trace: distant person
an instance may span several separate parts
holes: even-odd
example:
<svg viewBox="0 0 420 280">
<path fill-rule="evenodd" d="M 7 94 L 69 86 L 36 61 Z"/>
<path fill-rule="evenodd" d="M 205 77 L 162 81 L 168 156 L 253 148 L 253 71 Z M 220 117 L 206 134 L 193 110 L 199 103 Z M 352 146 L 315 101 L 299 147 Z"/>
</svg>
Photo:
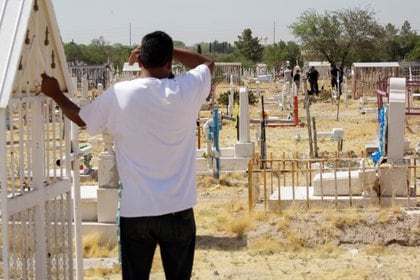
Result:
<svg viewBox="0 0 420 280">
<path fill-rule="evenodd" d="M 192 207 L 196 204 L 195 142 L 196 115 L 210 91 L 214 62 L 199 54 L 188 50 L 173 47 L 173 39 L 163 32 L 157 31 L 144 36 L 140 47 L 133 50 L 129 59 L 130 66 L 137 61 L 141 68 L 141 77 L 133 80 L 117 83 L 108 89 L 94 101 L 81 109 L 66 97 L 61 91 L 56 79 L 43 75 L 41 90 L 59 105 L 67 117 L 81 127 L 85 127 L 90 135 L 106 132 L 113 136 L 118 170 L 122 186 L 120 209 L 120 230 L 122 261 L 122 279 L 148 279 L 156 247 L 159 246 L 166 279 L 190 279 L 192 271 L 195 247 L 196 229 L 194 215 Z M 173 59 L 191 69 L 184 75 L 170 79 L 172 63 Z"/>
<path fill-rule="evenodd" d="M 284 82 L 286 83 L 288 82 L 289 84 L 292 80 L 292 71 L 290 67 L 291 66 L 287 66 L 285 71 L 284 72 Z"/>
<path fill-rule="evenodd" d="M 300 68 L 296 68 L 295 71 L 294 75 L 293 76 L 293 80 L 295 84 L 297 89 L 297 93 L 299 93 L 300 86 L 301 72 Z"/>
<path fill-rule="evenodd" d="M 318 97 L 319 93 L 318 82 L 319 77 L 319 73 L 315 67 L 313 66 L 311 66 L 311 67 L 308 73 L 307 72 L 307 77 L 310 84 L 310 88 L 309 93 L 311 95 L 315 93 Z"/>
<path fill-rule="evenodd" d="M 330 72 L 331 76 L 331 88 L 333 89 L 335 88 L 338 92 L 338 96 L 341 96 L 342 91 L 343 73 L 343 67 L 337 68 L 335 64 L 332 64 Z"/>
<path fill-rule="evenodd" d="M 284 71 L 283 67 L 281 67 L 279 73 L 279 77 L 280 79 L 284 79 Z"/>
</svg>

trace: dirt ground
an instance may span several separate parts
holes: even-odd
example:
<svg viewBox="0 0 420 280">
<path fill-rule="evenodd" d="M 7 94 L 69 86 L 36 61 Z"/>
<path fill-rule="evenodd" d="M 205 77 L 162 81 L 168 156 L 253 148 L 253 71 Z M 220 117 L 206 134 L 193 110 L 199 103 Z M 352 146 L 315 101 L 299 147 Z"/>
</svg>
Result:
<svg viewBox="0 0 420 280">
<path fill-rule="evenodd" d="M 198 176 L 198 203 L 195 209 L 197 228 L 196 255 L 192 279 L 393 279 L 411 279 L 420 280 L 420 214 L 408 215 L 399 208 L 337 209 L 313 209 L 306 210 L 290 209 L 279 212 L 264 211 L 263 206 L 250 213 L 248 207 L 247 175 L 239 172 L 222 174 L 220 181 L 210 176 Z M 328 100 L 322 102 L 318 100 L 311 105 L 311 115 L 316 118 L 318 131 L 329 131 L 337 127 L 345 129 L 343 150 L 361 157 L 366 144 L 374 141 L 378 134 L 378 124 L 375 113 L 362 114 L 360 110 L 367 107 L 373 107 L 377 104 L 362 104 L 354 100 L 340 103 L 339 121 L 337 118 L 337 105 Z M 274 158 L 308 153 L 308 141 L 296 141 L 296 135 L 307 136 L 307 125 L 297 127 L 285 127 L 267 128 L 267 150 Z M 121 279 L 119 266 L 97 267 L 85 270 L 85 279 Z M 420 118 L 409 117 L 406 122 L 406 138 L 411 140 L 409 153 L 413 154 L 416 143 L 420 138 Z M 220 137 L 221 147 L 230 146 L 236 143 L 235 123 L 231 122 L 224 122 Z M 328 139 L 324 139 L 319 141 L 319 152 L 323 155 L 331 155 L 337 151 L 337 143 Z M 151 279 L 165 279 L 158 254 L 156 254 Z M 285 117 L 288 111 L 281 111 L 274 105 L 267 105 L 266 111 L 272 116 Z M 262 88 L 266 96 L 272 96 L 280 89 L 280 85 L 270 84 Z M 251 117 L 258 118 L 260 110 L 260 103 L 250 109 Z M 258 126 L 252 126 L 251 131 L 251 141 L 256 141 Z M 301 110 L 299 120 L 306 125 L 305 110 Z M 218 93 L 228 90 L 228 85 L 218 85 Z M 302 108 L 302 96 L 298 105 Z"/>
<path fill-rule="evenodd" d="M 195 209 L 197 224 L 197 234 L 196 255 L 192 279 L 354 279 L 420 279 L 420 215 L 410 217 L 396 209 L 370 210 L 350 210 L 314 209 L 307 211 L 290 209 L 279 213 L 265 212 L 259 209 L 249 216 L 247 205 L 247 187 L 238 180 L 233 183 L 227 178 L 220 183 L 207 177 L 200 177 L 199 184 L 198 204 Z M 87 270 L 85 279 L 121 279 L 119 266 L 107 269 L 99 268 Z M 165 279 L 160 258 L 157 251 L 150 279 Z"/>
</svg>

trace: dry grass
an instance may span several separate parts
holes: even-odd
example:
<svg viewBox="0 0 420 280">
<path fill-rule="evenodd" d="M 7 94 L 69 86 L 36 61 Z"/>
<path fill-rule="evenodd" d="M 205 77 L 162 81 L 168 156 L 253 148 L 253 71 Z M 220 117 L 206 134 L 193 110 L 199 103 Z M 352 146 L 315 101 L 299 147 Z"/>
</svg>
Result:
<svg viewBox="0 0 420 280">
<path fill-rule="evenodd" d="M 83 238 L 83 258 L 107 258 L 114 257 L 118 256 L 118 245 L 113 245 L 109 242 L 103 242 L 102 238 L 100 233 L 94 233 L 96 234 L 85 235 Z"/>
<path fill-rule="evenodd" d="M 389 222 L 391 218 L 391 215 L 389 211 L 382 209 L 381 209 L 378 214 L 376 221 L 380 224 L 384 224 Z"/>
<path fill-rule="evenodd" d="M 101 279 L 112 279 L 108 277 L 111 275 L 120 274 L 121 274 L 121 267 L 118 265 L 114 266 L 116 267 L 110 268 L 99 268 L 101 267 L 95 268 L 91 268 L 84 271 L 84 279 L 88 280 Z"/>
<path fill-rule="evenodd" d="M 412 234 L 418 238 L 420 238 L 420 222 L 418 223 L 414 226 L 412 227 L 410 231 L 411 233 Z"/>
<path fill-rule="evenodd" d="M 337 228 L 342 229 L 347 226 L 353 226 L 357 224 L 364 223 L 366 222 L 366 216 L 361 213 L 356 212 L 352 211 L 346 211 L 330 210 L 326 210 L 324 216 L 326 220 L 327 221 L 328 221 Z"/>
<path fill-rule="evenodd" d="M 371 256 L 380 255 L 385 255 L 387 251 L 387 249 L 385 245 L 383 244 L 371 244 L 366 247 L 365 252 L 368 255 L 373 255 Z"/>
<path fill-rule="evenodd" d="M 239 238 L 243 238 L 247 231 L 252 228 L 252 222 L 248 216 L 246 215 L 242 215 L 240 216 L 232 219 L 229 223 L 227 229 L 227 231 L 232 233 L 236 235 Z"/>
</svg>

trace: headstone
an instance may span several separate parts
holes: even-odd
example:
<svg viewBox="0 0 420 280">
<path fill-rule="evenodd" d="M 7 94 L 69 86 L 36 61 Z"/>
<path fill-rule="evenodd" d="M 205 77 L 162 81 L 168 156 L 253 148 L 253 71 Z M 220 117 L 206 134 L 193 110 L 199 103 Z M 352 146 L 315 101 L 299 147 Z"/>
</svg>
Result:
<svg viewBox="0 0 420 280">
<path fill-rule="evenodd" d="M 115 222 L 116 213 L 119 199 L 118 194 L 118 188 L 119 178 L 116 165 L 115 154 L 113 148 L 113 140 L 111 136 L 105 133 L 102 135 L 104 142 L 104 151 L 99 155 L 98 166 L 98 184 L 99 186 L 97 190 L 97 208 L 98 222 L 108 223 Z"/>
<path fill-rule="evenodd" d="M 388 120 L 387 155 L 387 159 L 394 161 L 399 161 L 403 158 L 404 154 L 404 144 L 405 122 L 405 101 L 406 83 L 405 78 L 391 78 L 390 81 L 389 109 Z"/>
<path fill-rule="evenodd" d="M 404 138 L 405 128 L 405 106 L 406 84 L 406 78 L 390 78 L 389 112 L 388 115 L 387 142 L 387 151 L 386 155 L 388 160 L 386 164 L 380 166 L 378 174 L 379 176 L 379 182 L 382 196 L 405 196 L 407 193 L 407 166 L 404 160 L 404 150 L 405 142 Z"/>
<path fill-rule="evenodd" d="M 230 78 L 230 93 L 228 99 L 228 112 L 229 116 L 233 116 L 234 97 L 234 90 L 233 75 L 231 75 Z"/>
<path fill-rule="evenodd" d="M 248 92 L 247 88 L 240 88 L 240 107 L 239 130 L 239 142 L 235 146 L 235 157 L 253 157 L 255 150 L 254 144 L 250 140 L 249 116 L 249 111 Z"/>
<path fill-rule="evenodd" d="M 246 88 L 241 88 L 240 91 L 240 128 L 239 126 L 240 133 L 239 142 L 242 143 L 249 143 L 250 141 L 249 117 L 249 110 L 248 93 L 248 89 Z"/>
<path fill-rule="evenodd" d="M 114 151 L 112 147 L 113 143 L 112 137 L 104 132 L 102 136 L 104 141 L 104 151 L 99 154 L 98 167 L 98 184 L 100 188 L 117 188 L 119 179 L 116 164 L 115 155 Z"/>
<path fill-rule="evenodd" d="M 82 108 L 90 103 L 90 99 L 88 97 L 88 81 L 87 79 L 83 79 L 82 82 L 82 96 L 79 100 L 79 103 Z"/>
</svg>

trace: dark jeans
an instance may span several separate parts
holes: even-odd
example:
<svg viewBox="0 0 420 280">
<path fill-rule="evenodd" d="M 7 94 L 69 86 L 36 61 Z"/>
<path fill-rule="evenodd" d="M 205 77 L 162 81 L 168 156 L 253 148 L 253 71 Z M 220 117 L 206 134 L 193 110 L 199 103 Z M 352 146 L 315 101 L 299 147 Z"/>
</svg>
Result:
<svg viewBox="0 0 420 280">
<path fill-rule="evenodd" d="M 309 81 L 310 83 L 310 94 L 316 93 L 314 94 L 318 95 L 319 93 L 318 82 L 316 81 Z"/>
<path fill-rule="evenodd" d="M 179 280 L 186 279 L 190 279 L 193 265 L 195 245 L 196 229 L 194 215 L 192 208 L 186 210 L 161 216 L 126 218 L 128 217 L 120 217 L 120 232 L 121 244 L 122 266 L 122 275 L 124 280 L 134 279 L 136 280 L 149 279 L 154 254 L 157 244 L 159 244 L 161 256 L 166 278 Z"/>
</svg>

